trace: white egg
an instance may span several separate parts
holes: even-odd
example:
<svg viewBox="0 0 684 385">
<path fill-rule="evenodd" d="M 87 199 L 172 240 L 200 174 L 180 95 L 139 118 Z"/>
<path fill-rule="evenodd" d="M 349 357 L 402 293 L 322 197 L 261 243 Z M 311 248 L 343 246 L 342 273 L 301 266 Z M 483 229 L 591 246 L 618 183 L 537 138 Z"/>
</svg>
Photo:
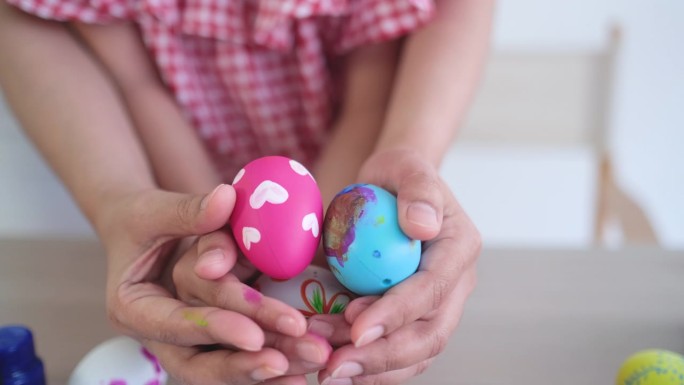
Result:
<svg viewBox="0 0 684 385">
<path fill-rule="evenodd" d="M 68 381 L 68 385 L 164 385 L 167 380 L 167 375 L 155 357 L 144 348 L 139 342 L 127 337 L 116 337 L 100 344 L 88 353 L 78 364 Z"/>
<path fill-rule="evenodd" d="M 340 284 L 330 271 L 318 266 L 310 265 L 300 274 L 288 280 L 279 280 L 263 275 L 255 282 L 254 287 L 266 296 L 277 299 L 299 310 L 307 317 L 317 314 L 329 314 L 342 313 L 348 303 L 355 297 Z"/>
</svg>

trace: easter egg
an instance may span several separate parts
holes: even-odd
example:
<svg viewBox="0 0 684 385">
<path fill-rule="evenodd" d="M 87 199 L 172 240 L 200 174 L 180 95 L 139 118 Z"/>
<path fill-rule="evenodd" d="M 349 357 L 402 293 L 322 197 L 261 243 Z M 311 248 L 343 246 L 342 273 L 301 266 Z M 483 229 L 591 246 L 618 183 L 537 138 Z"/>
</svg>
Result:
<svg viewBox="0 0 684 385">
<path fill-rule="evenodd" d="M 311 263 L 320 241 L 322 224 L 322 201 L 320 192 L 313 177 L 305 167 L 294 160 L 277 156 L 270 156 L 257 159 L 249 163 L 239 171 L 233 182 L 236 193 L 236 203 L 229 222 L 237 244 L 242 252 L 260 272 L 277 279 L 286 279 L 294 277 L 301 272 Z"/>
<path fill-rule="evenodd" d="M 623 364 L 619 371 L 616 383 L 618 385 L 684 385 L 684 357 L 679 354 L 665 350 L 651 349 L 636 353 L 628 358 Z"/>
<path fill-rule="evenodd" d="M 328 208 L 325 218 L 323 239 L 324 249 L 331 271 L 342 284 L 354 293 L 361 295 L 379 295 L 416 272 L 421 256 L 421 243 L 406 236 L 399 227 L 396 197 L 386 190 L 370 184 L 358 184 L 346 187 L 335 197 Z"/>
<path fill-rule="evenodd" d="M 136 384 L 155 385 L 164 385 L 167 380 L 167 374 L 160 365 L 157 359 L 138 342 L 128 337 L 116 337 L 101 343 L 88 353 L 78 364 L 69 379 L 68 385 L 132 385 Z"/>
<path fill-rule="evenodd" d="M 253 286 L 266 296 L 277 299 L 299 310 L 304 316 L 308 317 L 317 314 L 331 314 L 342 313 L 348 304 L 354 296 L 341 285 L 330 271 L 322 267 L 310 265 L 300 274 L 290 280 L 279 280 L 263 275 L 259 277 Z"/>
</svg>

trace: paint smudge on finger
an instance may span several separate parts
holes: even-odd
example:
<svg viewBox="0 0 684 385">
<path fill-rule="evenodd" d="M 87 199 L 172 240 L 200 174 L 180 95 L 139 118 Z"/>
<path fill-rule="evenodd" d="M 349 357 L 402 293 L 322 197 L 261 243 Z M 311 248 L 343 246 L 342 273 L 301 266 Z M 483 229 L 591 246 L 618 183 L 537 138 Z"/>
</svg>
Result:
<svg viewBox="0 0 684 385">
<path fill-rule="evenodd" d="M 261 302 L 263 295 L 256 290 L 252 288 L 248 287 L 245 287 L 243 291 L 243 296 L 246 301 L 251 304 L 255 305 L 259 305 Z"/>
<path fill-rule="evenodd" d="M 191 311 L 186 311 L 182 313 L 185 320 L 191 321 L 196 325 L 203 328 L 208 326 L 208 321 L 201 316 L 201 315 Z"/>
</svg>

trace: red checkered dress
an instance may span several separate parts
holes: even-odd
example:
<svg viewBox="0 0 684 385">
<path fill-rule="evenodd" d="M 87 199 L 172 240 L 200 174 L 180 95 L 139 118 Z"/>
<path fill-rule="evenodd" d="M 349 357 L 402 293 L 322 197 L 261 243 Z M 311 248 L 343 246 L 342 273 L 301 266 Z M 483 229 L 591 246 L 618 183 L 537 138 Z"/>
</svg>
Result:
<svg viewBox="0 0 684 385">
<path fill-rule="evenodd" d="M 43 18 L 65 21 L 76 20 L 88 23 L 107 23 L 119 20 L 133 20 L 139 25 L 145 44 L 155 60 L 162 77 L 191 123 L 196 128 L 226 180 L 230 181 L 237 170 L 253 158 L 268 154 L 280 154 L 310 164 L 316 157 L 334 113 L 337 96 L 333 81 L 335 74 L 330 65 L 336 56 L 341 55 L 357 46 L 392 39 L 419 28 L 432 18 L 435 8 L 433 0 L 6 0 L 25 11 Z"/>
</svg>

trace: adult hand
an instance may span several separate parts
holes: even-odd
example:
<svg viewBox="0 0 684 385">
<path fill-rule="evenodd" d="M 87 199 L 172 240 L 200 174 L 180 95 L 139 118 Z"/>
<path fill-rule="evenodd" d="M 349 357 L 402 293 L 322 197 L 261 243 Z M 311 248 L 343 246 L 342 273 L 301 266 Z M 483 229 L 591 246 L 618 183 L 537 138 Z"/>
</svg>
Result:
<svg viewBox="0 0 684 385">
<path fill-rule="evenodd" d="M 108 254 L 107 305 L 109 318 L 118 330 L 140 340 L 160 361 L 169 374 L 185 384 L 252 384 L 280 376 L 278 383 L 302 384 L 301 376 L 281 377 L 291 369 L 288 359 L 283 352 L 265 345 L 278 345 L 278 336 L 302 337 L 306 331 L 306 320 L 298 311 L 284 304 L 262 298 L 258 305 L 253 292 L 235 282 L 231 282 L 233 294 L 225 298 L 228 309 L 211 306 L 192 306 L 176 298 L 173 287 L 165 272 L 170 271 L 171 257 L 179 240 L 192 236 L 211 233 L 223 227 L 231 214 L 235 200 L 235 192 L 230 185 L 220 185 L 212 193 L 205 196 L 188 195 L 155 190 L 136 192 L 118 200 L 109 207 L 97 227 Z M 210 349 L 206 346 L 221 346 L 229 348 Z"/>
<path fill-rule="evenodd" d="M 442 351 L 460 319 L 466 299 L 474 288 L 476 279 L 475 266 L 482 245 L 478 232 L 449 189 L 439 177 L 436 169 L 412 150 L 389 150 L 374 155 L 367 160 L 360 173 L 359 182 L 376 184 L 396 193 L 400 226 L 409 237 L 424 240 L 422 258 L 417 272 L 407 279 L 389 290 L 381 297 L 362 297 L 350 302 L 345 313 L 346 321 L 351 324 L 350 337 L 352 343 L 341 347 L 331 355 L 326 369 L 319 373 L 319 380 L 324 385 L 396 384 L 423 372 L 429 365 L 434 357 Z"/>
</svg>

